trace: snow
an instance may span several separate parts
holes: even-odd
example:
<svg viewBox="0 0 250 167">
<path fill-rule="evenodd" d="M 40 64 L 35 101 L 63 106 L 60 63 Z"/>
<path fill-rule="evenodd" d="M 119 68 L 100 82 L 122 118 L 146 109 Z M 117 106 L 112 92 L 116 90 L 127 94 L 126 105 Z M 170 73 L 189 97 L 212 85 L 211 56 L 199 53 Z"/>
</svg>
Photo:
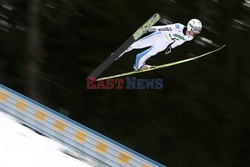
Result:
<svg viewBox="0 0 250 167">
<path fill-rule="evenodd" d="M 56 142 L 49 138 L 40 135 L 28 128 L 18 123 L 15 119 L 0 111 L 0 167 L 52 167 L 92 167 L 88 164 L 64 153 L 65 151 L 69 151 L 69 149 L 61 144 Z"/>
</svg>

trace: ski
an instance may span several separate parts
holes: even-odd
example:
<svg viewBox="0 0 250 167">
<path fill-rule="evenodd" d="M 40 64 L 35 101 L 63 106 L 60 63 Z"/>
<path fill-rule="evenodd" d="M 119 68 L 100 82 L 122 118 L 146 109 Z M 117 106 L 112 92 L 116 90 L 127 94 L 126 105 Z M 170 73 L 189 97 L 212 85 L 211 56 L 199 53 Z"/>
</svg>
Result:
<svg viewBox="0 0 250 167">
<path fill-rule="evenodd" d="M 101 64 L 87 77 L 92 77 L 96 78 L 110 66 L 125 50 L 136 41 L 144 34 L 146 33 L 148 29 L 160 20 L 160 15 L 157 13 L 156 13 L 148 20 L 132 35 L 112 54 Z"/>
<path fill-rule="evenodd" d="M 163 68 L 164 68 L 180 64 L 194 60 L 211 54 L 220 50 L 226 46 L 225 45 L 221 46 L 221 47 L 211 51 L 198 56 L 182 60 L 174 62 L 161 65 L 153 67 L 148 69 L 142 70 L 133 71 L 125 73 L 115 75 L 107 77 L 105 77 L 97 79 L 97 81 L 111 79 L 115 78 L 122 77 L 135 74 L 151 71 L 156 70 Z"/>
</svg>

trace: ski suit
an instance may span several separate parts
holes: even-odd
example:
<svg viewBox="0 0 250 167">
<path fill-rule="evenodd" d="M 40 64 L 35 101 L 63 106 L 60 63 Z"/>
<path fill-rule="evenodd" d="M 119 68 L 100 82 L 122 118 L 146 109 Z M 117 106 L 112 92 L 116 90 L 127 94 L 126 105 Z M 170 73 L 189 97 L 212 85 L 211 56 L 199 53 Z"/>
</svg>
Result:
<svg viewBox="0 0 250 167">
<path fill-rule="evenodd" d="M 166 49 L 166 50 L 174 48 L 184 43 L 184 42 L 192 40 L 194 38 L 190 35 L 186 35 L 186 31 L 187 29 L 184 25 L 179 23 L 175 23 L 175 24 L 166 25 L 162 26 L 155 26 L 151 27 L 148 31 L 153 33 L 133 43 L 125 52 L 125 53 L 134 49 L 140 49 L 148 47 L 146 50 L 136 55 L 135 67 L 136 69 L 140 69 L 150 57 L 155 55 L 160 52 Z"/>
</svg>

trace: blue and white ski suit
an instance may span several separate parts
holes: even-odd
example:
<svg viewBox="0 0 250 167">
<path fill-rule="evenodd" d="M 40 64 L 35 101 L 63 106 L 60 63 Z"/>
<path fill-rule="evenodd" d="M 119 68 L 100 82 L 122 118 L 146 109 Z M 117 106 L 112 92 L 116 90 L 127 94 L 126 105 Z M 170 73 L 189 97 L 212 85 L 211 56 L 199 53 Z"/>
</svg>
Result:
<svg viewBox="0 0 250 167">
<path fill-rule="evenodd" d="M 193 36 L 189 35 L 186 35 L 186 27 L 183 25 L 179 23 L 175 23 L 175 24 L 166 25 L 162 26 L 154 26 L 149 29 L 149 32 L 153 32 L 153 33 L 133 43 L 126 51 L 126 52 L 130 51 L 134 49 L 140 49 L 144 48 L 149 47 L 149 48 L 142 52 L 136 55 L 135 67 L 136 69 L 140 69 L 151 56 L 153 56 L 162 51 L 169 48 L 169 47 L 174 48 L 182 44 L 187 41 L 193 40 Z"/>
</svg>

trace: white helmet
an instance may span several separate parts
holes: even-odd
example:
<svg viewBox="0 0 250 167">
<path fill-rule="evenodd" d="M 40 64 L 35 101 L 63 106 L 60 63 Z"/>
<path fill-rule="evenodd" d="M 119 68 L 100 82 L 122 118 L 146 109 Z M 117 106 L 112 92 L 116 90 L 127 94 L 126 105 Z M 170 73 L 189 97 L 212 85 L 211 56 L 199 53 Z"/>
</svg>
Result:
<svg viewBox="0 0 250 167">
<path fill-rule="evenodd" d="M 188 22 L 187 26 L 187 30 L 189 31 L 193 30 L 192 31 L 198 34 L 201 32 L 202 28 L 202 23 L 197 19 L 192 19 Z"/>
</svg>

